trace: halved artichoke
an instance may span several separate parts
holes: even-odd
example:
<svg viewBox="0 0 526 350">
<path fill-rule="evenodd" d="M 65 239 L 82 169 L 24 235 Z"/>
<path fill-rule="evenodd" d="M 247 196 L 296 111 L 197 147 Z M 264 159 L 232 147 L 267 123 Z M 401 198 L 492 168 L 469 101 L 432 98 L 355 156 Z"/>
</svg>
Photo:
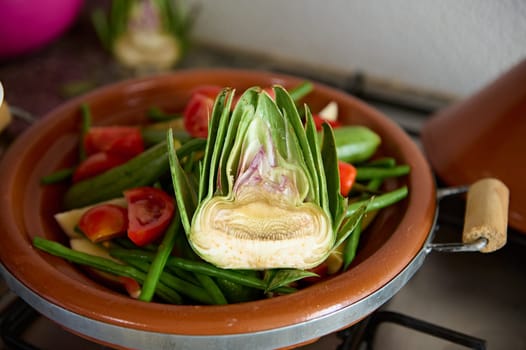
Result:
<svg viewBox="0 0 526 350">
<path fill-rule="evenodd" d="M 293 99 L 283 87 L 274 86 L 275 100 L 258 87 L 250 88 L 240 97 L 232 111 L 234 91 L 226 88 L 216 99 L 209 126 L 209 134 L 206 151 L 201 166 L 198 194 L 192 195 L 191 186 L 174 153 L 170 152 L 172 175 L 176 197 L 189 243 L 199 256 L 218 267 L 241 269 L 262 269 L 285 268 L 307 269 L 318 265 L 325 260 L 335 246 L 348 235 L 337 231 L 343 221 L 346 203 L 340 193 L 336 152 L 332 128 L 324 126 L 324 135 L 320 143 L 309 108 L 305 105 L 305 122 L 301 118 Z M 347 222 L 344 226 L 351 229 Z"/>
</svg>

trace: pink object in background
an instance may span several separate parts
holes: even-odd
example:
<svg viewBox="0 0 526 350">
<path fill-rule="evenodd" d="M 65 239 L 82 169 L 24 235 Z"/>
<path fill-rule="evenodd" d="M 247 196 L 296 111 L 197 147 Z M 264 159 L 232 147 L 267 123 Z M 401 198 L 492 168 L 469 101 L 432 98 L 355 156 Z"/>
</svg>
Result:
<svg viewBox="0 0 526 350">
<path fill-rule="evenodd" d="M 0 3 L 0 58 L 12 57 L 37 50 L 55 39 L 66 31 L 76 18 L 83 4 L 83 0 L 2 0 Z"/>
</svg>

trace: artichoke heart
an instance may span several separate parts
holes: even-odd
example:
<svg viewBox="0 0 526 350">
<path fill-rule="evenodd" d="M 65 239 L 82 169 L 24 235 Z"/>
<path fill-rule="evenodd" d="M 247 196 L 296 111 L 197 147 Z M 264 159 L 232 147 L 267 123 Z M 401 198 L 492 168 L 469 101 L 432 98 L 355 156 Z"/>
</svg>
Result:
<svg viewBox="0 0 526 350">
<path fill-rule="evenodd" d="M 287 90 L 274 86 L 275 100 L 259 88 L 255 87 L 245 91 L 232 111 L 233 91 L 225 91 L 216 101 L 209 126 L 209 138 L 200 174 L 199 189 L 195 211 L 189 216 L 191 223 L 185 228 L 190 245 L 201 258 L 221 268 L 244 269 L 261 269 L 286 268 L 309 269 L 324 261 L 334 246 L 336 238 L 328 197 L 326 178 L 319 143 L 310 112 L 306 107 L 306 124 L 301 119 L 298 111 Z"/>
<path fill-rule="evenodd" d="M 327 216 L 314 205 L 309 203 L 298 206 L 288 206 L 283 203 L 276 202 L 269 196 L 261 194 L 257 199 L 255 195 L 251 200 L 233 201 L 220 197 L 213 198 L 202 207 L 197 220 L 195 221 L 189 238 L 194 248 L 204 259 L 222 268 L 264 269 L 285 267 L 308 268 L 320 264 L 320 257 L 325 257 L 331 243 L 331 227 Z"/>
</svg>

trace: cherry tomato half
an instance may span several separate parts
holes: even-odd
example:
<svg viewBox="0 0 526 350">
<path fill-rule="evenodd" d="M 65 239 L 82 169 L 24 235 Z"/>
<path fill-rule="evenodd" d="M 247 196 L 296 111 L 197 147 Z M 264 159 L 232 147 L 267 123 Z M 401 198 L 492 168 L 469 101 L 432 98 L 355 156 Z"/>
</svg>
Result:
<svg viewBox="0 0 526 350">
<path fill-rule="evenodd" d="M 113 204 L 101 204 L 90 209 L 83 214 L 79 222 L 79 227 L 86 237 L 94 243 L 125 235 L 128 227 L 127 209 Z"/>
<path fill-rule="evenodd" d="M 139 187 L 124 191 L 124 195 L 128 204 L 128 236 L 137 246 L 143 246 L 154 241 L 162 235 L 170 223 L 173 216 L 175 207 L 173 198 L 160 189 L 149 187 Z"/>
<path fill-rule="evenodd" d="M 144 151 L 144 142 L 142 136 L 141 131 L 138 127 L 124 126 L 106 126 L 102 127 L 91 127 L 88 131 L 84 138 L 84 145 L 86 153 L 88 156 L 96 153 L 103 152 L 115 154 L 128 157 L 130 158 Z"/>
<path fill-rule="evenodd" d="M 122 164 L 126 162 L 129 158 L 114 154 L 104 152 L 100 152 L 91 155 L 79 164 L 75 171 L 73 175 L 73 182 L 77 182 L 99 174 L 114 167 Z"/>
<path fill-rule="evenodd" d="M 208 135 L 208 127 L 209 119 L 211 115 L 215 99 L 220 92 L 222 88 L 218 86 L 201 86 L 193 91 L 191 96 L 183 112 L 183 117 L 185 129 L 188 131 L 191 136 L 195 137 L 206 138 Z"/>
<path fill-rule="evenodd" d="M 338 164 L 339 169 L 340 185 L 340 191 L 343 196 L 347 196 L 349 193 L 356 178 L 357 172 L 356 168 L 352 165 L 343 161 L 339 161 Z"/>
</svg>

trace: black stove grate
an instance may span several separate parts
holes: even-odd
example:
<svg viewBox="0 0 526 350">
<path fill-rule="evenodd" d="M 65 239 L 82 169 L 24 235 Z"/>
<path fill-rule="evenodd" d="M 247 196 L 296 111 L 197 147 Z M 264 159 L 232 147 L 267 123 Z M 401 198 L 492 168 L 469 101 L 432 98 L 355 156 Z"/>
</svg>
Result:
<svg viewBox="0 0 526 350">
<path fill-rule="evenodd" d="M 486 341 L 463 333 L 418 319 L 410 316 L 395 312 L 389 311 L 377 311 L 358 324 L 348 329 L 339 332 L 338 334 L 342 339 L 342 343 L 336 350 L 354 350 L 363 349 L 364 344 L 366 350 L 374 350 L 373 344 L 376 333 L 380 325 L 384 323 L 393 323 L 419 332 L 434 337 L 476 350 L 486 350 Z"/>
<path fill-rule="evenodd" d="M 344 330 L 338 332 L 337 336 L 341 339 L 341 343 L 337 346 L 336 350 L 355 350 L 362 349 L 373 350 L 374 339 L 377 331 L 382 324 L 387 323 L 393 323 L 419 332 L 424 334 L 438 338 L 469 348 L 477 350 L 486 350 L 486 341 L 466 334 L 465 334 L 406 315 L 400 313 L 389 311 L 376 311 L 360 322 Z M 24 339 L 24 334 L 41 315 L 19 297 L 11 304 L 3 314 L 0 323 L 0 328 L 1 336 L 5 346 L 10 350 L 39 350 L 40 348 L 30 343 Z"/>
<path fill-rule="evenodd" d="M 28 329 L 36 319 L 36 318 L 40 316 L 38 312 L 21 299 L 17 298 L 6 310 L 2 315 L 2 318 L 0 322 L 0 330 L 2 339 L 7 349 L 14 350 L 38 350 L 38 348 L 30 344 L 23 339 L 24 331 Z"/>
</svg>

